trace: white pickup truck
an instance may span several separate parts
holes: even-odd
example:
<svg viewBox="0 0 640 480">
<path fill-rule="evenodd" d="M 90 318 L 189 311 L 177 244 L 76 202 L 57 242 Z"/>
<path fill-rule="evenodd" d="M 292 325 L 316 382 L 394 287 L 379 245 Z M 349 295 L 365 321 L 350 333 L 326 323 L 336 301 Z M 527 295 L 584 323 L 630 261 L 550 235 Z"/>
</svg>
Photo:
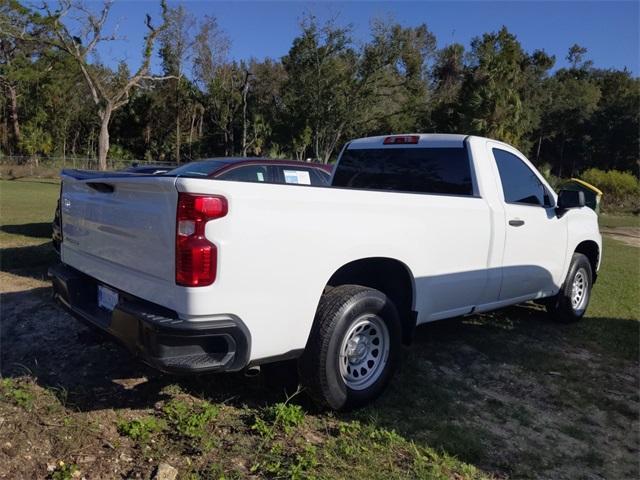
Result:
<svg viewBox="0 0 640 480">
<path fill-rule="evenodd" d="M 61 263 L 50 269 L 55 296 L 73 315 L 114 335 L 146 362 L 166 372 L 233 371 L 295 359 L 305 388 L 321 404 L 338 410 L 370 401 L 385 388 L 398 362 L 401 344 L 409 342 L 416 324 L 492 310 L 537 299 L 561 322 L 583 317 L 601 258 L 601 238 L 595 212 L 585 207 L 582 192 L 562 191 L 557 195 L 521 152 L 506 144 L 470 135 L 416 134 L 365 138 L 351 141 L 343 148 L 329 187 L 224 181 L 170 173 L 158 176 L 65 170 L 61 192 L 62 226 Z"/>
</svg>

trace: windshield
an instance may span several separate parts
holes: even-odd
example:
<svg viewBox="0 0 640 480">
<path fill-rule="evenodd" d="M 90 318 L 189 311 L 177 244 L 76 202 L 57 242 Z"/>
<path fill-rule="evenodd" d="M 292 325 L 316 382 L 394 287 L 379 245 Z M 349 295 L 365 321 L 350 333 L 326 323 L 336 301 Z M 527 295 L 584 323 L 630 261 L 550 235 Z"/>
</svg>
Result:
<svg viewBox="0 0 640 480">
<path fill-rule="evenodd" d="M 196 178 L 207 177 L 226 165 L 226 162 L 218 160 L 207 160 L 203 161 L 199 161 L 188 163 L 167 172 L 165 175 L 169 176 L 192 177 Z"/>
</svg>

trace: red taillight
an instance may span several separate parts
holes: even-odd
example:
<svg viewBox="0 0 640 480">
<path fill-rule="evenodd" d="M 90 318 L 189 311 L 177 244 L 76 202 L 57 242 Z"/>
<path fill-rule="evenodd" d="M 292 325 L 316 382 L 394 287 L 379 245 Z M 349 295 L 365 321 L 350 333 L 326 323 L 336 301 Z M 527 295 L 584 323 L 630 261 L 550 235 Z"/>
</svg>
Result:
<svg viewBox="0 0 640 480">
<path fill-rule="evenodd" d="M 208 221 L 226 216 L 228 209 L 228 205 L 225 197 L 213 195 L 202 195 L 183 193 L 178 193 L 178 200 L 176 226 L 176 283 L 185 286 L 203 286 L 212 284 L 216 279 L 217 259 L 217 247 L 205 238 L 205 226 Z"/>
<path fill-rule="evenodd" d="M 383 142 L 384 145 L 395 144 L 417 144 L 419 141 L 419 135 L 407 135 L 405 136 L 390 136 L 385 138 Z"/>
</svg>

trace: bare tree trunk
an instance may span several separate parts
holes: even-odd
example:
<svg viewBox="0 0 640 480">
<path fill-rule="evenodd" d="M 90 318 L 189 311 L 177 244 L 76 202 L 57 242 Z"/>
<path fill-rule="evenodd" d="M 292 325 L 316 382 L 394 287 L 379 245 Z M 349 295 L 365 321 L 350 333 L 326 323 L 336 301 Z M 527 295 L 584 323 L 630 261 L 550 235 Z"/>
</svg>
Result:
<svg viewBox="0 0 640 480">
<path fill-rule="evenodd" d="M 10 150 L 9 146 L 8 131 L 9 127 L 8 122 L 8 117 L 7 108 L 6 104 L 2 104 L 0 107 L 2 110 L 0 113 L 0 117 L 2 120 L 2 127 L 0 131 L 2 134 L 2 138 L 1 145 L 8 151 Z"/>
<path fill-rule="evenodd" d="M 249 88 L 249 76 L 251 75 L 248 70 L 245 73 L 245 79 L 242 91 L 242 96 L 243 102 L 242 107 L 243 111 L 242 116 L 242 123 L 243 127 L 242 136 L 242 156 L 246 157 L 248 145 L 247 144 L 247 99 Z"/>
<path fill-rule="evenodd" d="M 235 155 L 235 142 L 233 125 L 232 120 L 229 124 L 229 147 L 230 155 L 233 156 Z"/>
<path fill-rule="evenodd" d="M 562 144 L 561 142 L 560 161 L 560 167 L 558 176 L 561 177 L 562 177 L 564 158 L 564 157 L 565 137 L 563 135 Z"/>
<path fill-rule="evenodd" d="M 541 148 L 542 136 L 540 136 L 539 139 L 537 148 L 536 159 L 536 165 L 540 164 L 539 163 L 539 160 Z"/>
<path fill-rule="evenodd" d="M 314 148 L 315 158 L 319 160 L 321 158 L 320 154 L 319 135 L 319 126 L 317 122 L 316 121 L 316 125 L 314 135 Z"/>
<path fill-rule="evenodd" d="M 192 110 L 191 119 L 190 129 L 189 134 L 189 154 L 190 158 L 193 158 L 192 150 L 193 142 L 193 138 L 196 121 L 196 117 L 198 106 L 197 108 L 197 104 L 195 104 Z"/>
<path fill-rule="evenodd" d="M 179 165 L 181 161 L 181 138 L 180 140 L 181 133 L 181 129 L 179 112 L 177 112 L 176 119 L 176 146 L 175 151 L 176 161 Z"/>
<path fill-rule="evenodd" d="M 8 92 L 9 100 L 9 118 L 11 122 L 13 135 L 14 139 L 14 144 L 17 149 L 21 138 L 18 112 L 17 95 L 15 87 L 8 82 L 6 86 Z"/>
<path fill-rule="evenodd" d="M 192 110 L 190 126 L 189 135 L 189 143 L 191 144 L 193 141 L 193 137 L 196 119 L 196 108 L 195 106 L 193 110 Z"/>
<path fill-rule="evenodd" d="M 7 116 L 3 110 L 2 120 L 3 118 L 3 128 L 1 129 L 2 135 L 2 146 L 8 151 L 10 151 L 9 145 L 8 134 L 8 120 Z"/>
<path fill-rule="evenodd" d="M 78 138 L 80 133 L 79 128 L 78 131 L 77 129 L 73 138 L 71 152 L 72 152 L 72 156 L 75 157 L 76 155 L 76 146 Z M 75 158 L 74 161 L 75 163 Z"/>
<path fill-rule="evenodd" d="M 99 170 L 107 170 L 107 156 L 109 148 L 109 124 L 113 109 L 112 104 L 107 104 L 103 110 L 99 114 L 101 122 L 98 145 L 98 164 Z"/>
<path fill-rule="evenodd" d="M 180 112 L 180 76 L 176 81 L 176 88 L 175 92 L 176 104 L 176 113 L 175 111 L 176 119 L 176 127 L 175 125 L 176 134 L 175 155 L 177 164 L 181 164 L 181 135 Z"/>
</svg>

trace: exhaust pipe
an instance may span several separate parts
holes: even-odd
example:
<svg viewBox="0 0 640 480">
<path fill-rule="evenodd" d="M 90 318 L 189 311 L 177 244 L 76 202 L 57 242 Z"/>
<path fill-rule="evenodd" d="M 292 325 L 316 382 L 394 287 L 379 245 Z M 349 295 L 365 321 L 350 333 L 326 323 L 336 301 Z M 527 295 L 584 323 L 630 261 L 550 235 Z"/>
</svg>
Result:
<svg viewBox="0 0 640 480">
<path fill-rule="evenodd" d="M 253 378 L 259 375 L 261 371 L 260 366 L 252 366 L 245 369 L 244 373 L 245 377 L 252 378 Z"/>
</svg>

